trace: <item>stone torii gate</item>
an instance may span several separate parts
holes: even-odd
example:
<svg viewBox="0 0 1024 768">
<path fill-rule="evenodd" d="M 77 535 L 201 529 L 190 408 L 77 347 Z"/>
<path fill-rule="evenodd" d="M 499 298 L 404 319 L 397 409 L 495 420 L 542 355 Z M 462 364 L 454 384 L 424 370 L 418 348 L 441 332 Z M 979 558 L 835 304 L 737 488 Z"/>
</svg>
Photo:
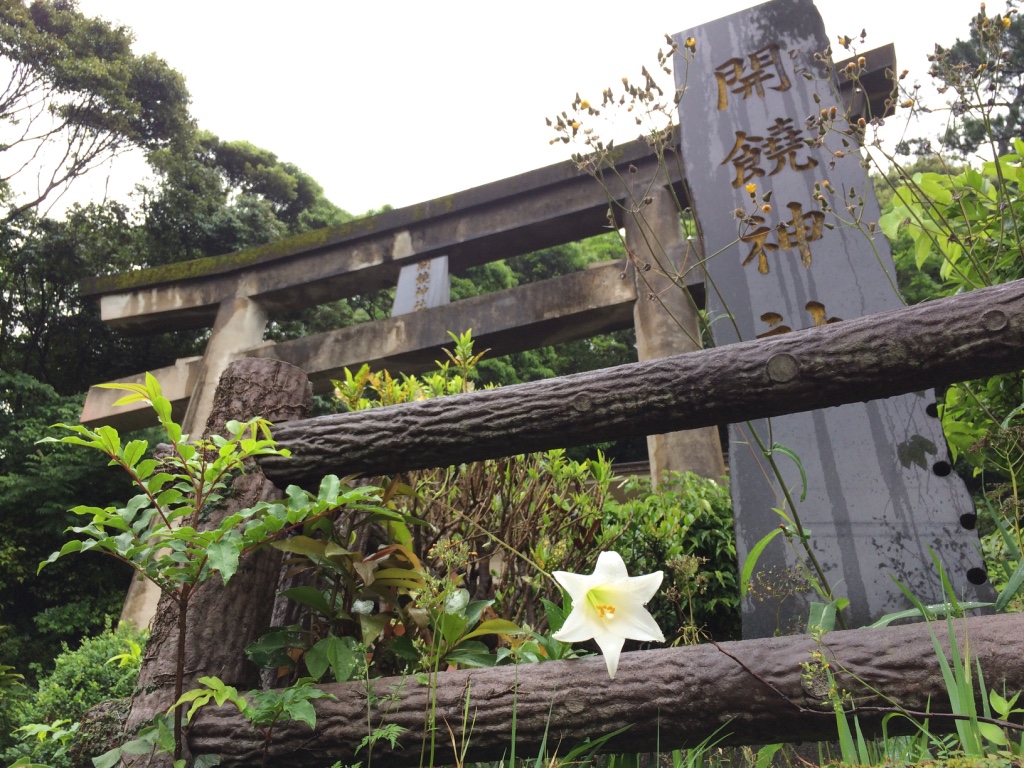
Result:
<svg viewBox="0 0 1024 768">
<path fill-rule="evenodd" d="M 566 162 L 428 202 L 232 254 L 87 281 L 82 292 L 97 299 L 104 322 L 131 334 L 195 327 L 213 327 L 203 357 L 183 359 L 154 372 L 188 433 L 201 433 L 209 415 L 216 383 L 230 362 L 243 357 L 276 358 L 306 370 L 316 391 L 326 392 L 345 367 L 362 365 L 410 373 L 430 369 L 449 330 L 473 329 L 475 339 L 498 355 L 635 326 L 639 360 L 653 360 L 699 348 L 698 308 L 704 301 L 704 272 L 693 243 L 682 233 L 676 201 L 689 199 L 676 163 L 662 163 L 643 141 L 620 146 L 615 163 L 626 183 L 604 188 Z M 610 204 L 635 211 L 646 197 L 642 216 L 621 215 L 630 261 L 604 264 L 560 278 L 283 343 L 262 340 L 269 320 L 277 314 L 394 285 L 402 268 L 446 255 L 452 271 L 607 232 Z M 720 479 L 725 469 L 715 427 L 648 437 L 652 477 L 674 469 Z M 115 392 L 92 387 L 81 416 L 86 425 L 110 424 L 122 430 L 146 426 L 150 414 L 142 407 L 113 408 Z M 887 85 L 882 72 L 895 64 L 891 46 L 871 54 L 871 66 L 861 81 L 869 93 L 847 86 L 842 97 L 847 104 L 881 111 Z M 126 605 L 124 616 L 145 624 L 153 614 L 157 594 L 143 598 L 136 592 Z M 667 260 L 681 280 L 637 269 L 633 265 Z"/>
<path fill-rule="evenodd" d="M 432 369 L 449 332 L 471 328 L 480 346 L 500 355 L 635 327 L 639 360 L 655 359 L 699 348 L 698 305 L 666 275 L 638 271 L 627 261 L 605 263 L 575 274 L 287 342 L 273 343 L 262 340 L 269 320 L 277 314 L 394 285 L 402 269 L 446 254 L 452 271 L 608 232 L 609 193 L 567 162 L 435 200 L 228 255 L 86 281 L 81 290 L 98 300 L 103 321 L 127 333 L 146 333 L 193 327 L 213 326 L 203 357 L 179 359 L 173 365 L 153 371 L 188 434 L 200 434 L 205 426 L 220 375 L 232 361 L 244 357 L 276 358 L 306 370 L 316 392 L 330 392 L 332 378 L 342 378 L 344 368 L 369 363 L 372 368 L 411 373 Z M 611 190 L 615 203 L 634 207 L 636 196 L 653 196 L 643 218 L 625 216 L 623 222 L 627 247 L 640 263 L 668 258 L 699 300 L 702 290 L 693 245 L 684 237 L 670 185 L 679 183 L 643 142 L 623 147 L 620 165 L 637 167 L 628 187 Z M 726 469 L 716 428 L 648 437 L 652 477 L 673 469 L 721 479 Z M 117 391 L 91 387 L 80 420 L 87 425 L 109 424 L 123 430 L 148 426 L 152 416 L 146 407 L 113 407 Z M 158 594 L 135 583 L 122 616 L 144 625 L 152 617 Z M 141 374 L 121 381 L 142 381 Z"/>
</svg>

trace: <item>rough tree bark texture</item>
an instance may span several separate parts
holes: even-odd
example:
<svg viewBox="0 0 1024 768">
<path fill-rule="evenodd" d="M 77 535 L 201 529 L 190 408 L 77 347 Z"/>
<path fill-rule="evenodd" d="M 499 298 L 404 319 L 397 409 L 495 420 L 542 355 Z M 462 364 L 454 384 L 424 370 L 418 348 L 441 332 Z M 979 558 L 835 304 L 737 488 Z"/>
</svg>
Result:
<svg viewBox="0 0 1024 768">
<path fill-rule="evenodd" d="M 444 673 L 439 676 L 436 707 L 437 739 L 436 765 L 454 763 L 447 725 L 459 740 L 463 727 L 463 706 L 468 696 L 473 723 L 466 762 L 498 759 L 509 750 L 512 712 L 516 710 L 517 753 L 534 757 L 548 727 L 548 745 L 560 745 L 562 753 L 585 740 L 628 725 L 632 727 L 608 744 L 608 751 L 647 752 L 694 746 L 720 728 L 726 745 L 835 739 L 836 726 L 823 675 L 808 674 L 802 663 L 814 663 L 810 653 L 819 650 L 828 658 L 841 686 L 853 695 L 864 734 L 878 734 L 883 713 L 871 707 L 892 707 L 894 702 L 909 710 L 932 710 L 932 732 L 952 731 L 953 722 L 934 715 L 950 711 L 928 624 L 892 628 L 851 630 L 826 634 L 820 646 L 808 635 L 629 653 L 622 655 L 616 680 L 609 680 L 601 658 Z M 338 700 L 317 700 L 318 723 L 315 732 L 294 721 L 282 723 L 275 731 L 267 763 L 281 768 L 325 768 L 340 759 L 343 765 L 354 761 L 353 750 L 367 733 L 366 695 L 362 683 L 324 685 Z M 959 648 L 969 636 L 970 658 L 980 661 L 988 688 L 1013 692 L 1024 688 L 1024 658 L 1018 649 L 1024 618 L 1017 614 L 956 621 Z M 428 688 L 408 679 L 390 678 L 376 681 L 376 695 L 397 694 L 397 699 L 371 711 L 372 725 L 396 724 L 409 729 L 400 739 L 402 750 L 374 752 L 374 761 L 395 768 L 419 765 Z M 225 766 L 257 766 L 261 759 L 261 741 L 231 707 L 209 708 L 196 718 L 188 737 L 193 754 L 219 753 Z M 948 648 L 948 627 L 941 622 L 930 625 L 944 648 Z M 909 722 L 898 717 L 889 724 L 889 732 L 909 731 Z"/>
<path fill-rule="evenodd" d="M 196 687 L 196 678 L 212 674 L 243 690 L 259 686 L 259 670 L 250 663 L 242 650 L 267 629 L 281 562 L 280 552 L 266 547 L 243 558 L 237 572 L 225 588 L 218 578 L 195 593 L 188 606 L 184 691 Z M 259 415 L 275 423 L 308 415 L 312 404 L 312 392 L 304 371 L 282 362 L 258 359 L 244 359 L 232 363 L 222 375 L 204 435 L 224 434 L 224 425 L 229 419 L 244 421 Z M 178 610 L 171 600 L 163 595 L 154 619 L 127 728 L 132 729 L 173 704 Z M 256 466 L 234 480 L 231 496 L 209 523 L 212 527 L 223 517 L 264 500 L 281 498 L 281 493 Z"/>
<path fill-rule="evenodd" d="M 766 339 L 576 375 L 385 408 L 295 422 L 276 431 L 276 438 L 293 452 L 290 460 L 270 456 L 260 462 L 267 475 L 280 485 L 288 483 L 315 485 L 323 474 L 381 473 L 440 466 L 613 439 L 730 423 L 893 396 L 1024 367 L 1024 280 L 911 307 Z"/>
</svg>

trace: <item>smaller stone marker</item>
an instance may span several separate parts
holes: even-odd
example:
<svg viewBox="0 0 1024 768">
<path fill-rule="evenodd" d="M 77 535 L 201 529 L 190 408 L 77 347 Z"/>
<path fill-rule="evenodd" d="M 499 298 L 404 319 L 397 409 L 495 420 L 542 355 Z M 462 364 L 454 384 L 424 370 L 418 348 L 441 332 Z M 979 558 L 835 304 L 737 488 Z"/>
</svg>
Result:
<svg viewBox="0 0 1024 768">
<path fill-rule="evenodd" d="M 428 259 L 423 259 L 413 264 L 403 266 L 400 272 L 392 312 L 392 317 L 450 303 L 450 286 L 447 255 Z"/>
</svg>

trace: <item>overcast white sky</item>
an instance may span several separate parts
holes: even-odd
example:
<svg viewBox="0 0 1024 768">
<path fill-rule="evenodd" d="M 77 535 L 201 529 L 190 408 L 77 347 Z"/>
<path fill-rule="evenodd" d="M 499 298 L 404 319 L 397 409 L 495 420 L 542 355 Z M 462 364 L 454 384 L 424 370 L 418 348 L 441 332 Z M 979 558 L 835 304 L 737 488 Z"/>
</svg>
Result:
<svg viewBox="0 0 1024 768">
<path fill-rule="evenodd" d="M 79 0 L 82 12 L 125 24 L 135 31 L 137 53 L 155 52 L 186 76 L 198 125 L 228 140 L 245 139 L 299 166 L 322 184 L 329 199 L 354 214 L 389 203 L 397 208 L 564 160 L 573 151 L 564 145 L 550 146 L 544 117 L 566 109 L 576 94 L 598 99 L 603 88 L 639 74 L 641 64 L 653 65 L 664 36 L 756 4 L 747 0 L 614 2 L 487 2 L 483 0 L 443 2 L 308 0 L 274 3 L 249 0 L 176 0 L 172 3 L 137 0 Z M 927 84 L 925 57 L 936 41 L 946 44 L 966 35 L 968 21 L 979 6 L 974 0 L 934 0 L 927 5 L 899 0 L 817 0 L 830 38 L 867 29 L 865 50 L 895 41 L 900 65 Z M 110 171 L 110 191 L 119 198 L 134 182 L 136 171 L 123 163 Z M 620 139 L 636 138 L 631 128 Z"/>
</svg>

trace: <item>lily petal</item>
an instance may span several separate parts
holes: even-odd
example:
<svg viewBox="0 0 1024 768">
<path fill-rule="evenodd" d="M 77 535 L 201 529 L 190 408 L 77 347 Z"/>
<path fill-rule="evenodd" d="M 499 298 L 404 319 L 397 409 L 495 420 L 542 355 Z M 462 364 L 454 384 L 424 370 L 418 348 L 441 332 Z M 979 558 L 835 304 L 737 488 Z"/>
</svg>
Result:
<svg viewBox="0 0 1024 768">
<path fill-rule="evenodd" d="M 590 578 L 597 583 L 609 583 L 629 579 L 628 571 L 622 558 L 617 552 L 611 551 L 606 551 L 599 554 L 594 573 Z"/>
<path fill-rule="evenodd" d="M 567 643 L 582 642 L 595 637 L 594 621 L 582 610 L 578 611 L 574 608 L 565 620 L 560 630 L 552 635 L 554 640 Z"/>
<path fill-rule="evenodd" d="M 615 679 L 620 655 L 624 642 L 623 638 L 604 633 L 594 637 L 600 649 L 605 660 L 610 679 Z"/>
<path fill-rule="evenodd" d="M 589 576 L 562 571 L 556 571 L 552 574 L 555 579 L 569 594 L 573 601 L 574 605 L 583 599 L 586 594 L 594 584 L 593 576 Z"/>
<path fill-rule="evenodd" d="M 650 601 L 659 589 L 663 579 L 663 573 L 660 571 L 652 573 L 629 578 L 626 583 L 622 585 L 622 589 L 630 594 L 633 600 L 637 600 L 644 604 Z"/>
<path fill-rule="evenodd" d="M 628 603 L 624 603 L 616 612 L 613 628 L 609 627 L 610 631 L 623 638 L 641 641 L 653 641 L 664 642 L 665 638 L 660 628 L 649 612 L 643 606 Z"/>
<path fill-rule="evenodd" d="M 665 638 L 657 624 L 645 606 L 661 585 L 663 574 L 659 572 L 631 577 L 619 553 L 608 551 L 600 553 L 593 574 L 586 575 L 557 571 L 553 574 L 556 580 L 566 591 L 572 600 L 572 609 L 559 631 L 553 634 L 553 638 L 561 642 L 571 643 L 594 639 L 605 658 L 610 678 L 614 679 L 625 639 L 663 642 Z"/>
</svg>

